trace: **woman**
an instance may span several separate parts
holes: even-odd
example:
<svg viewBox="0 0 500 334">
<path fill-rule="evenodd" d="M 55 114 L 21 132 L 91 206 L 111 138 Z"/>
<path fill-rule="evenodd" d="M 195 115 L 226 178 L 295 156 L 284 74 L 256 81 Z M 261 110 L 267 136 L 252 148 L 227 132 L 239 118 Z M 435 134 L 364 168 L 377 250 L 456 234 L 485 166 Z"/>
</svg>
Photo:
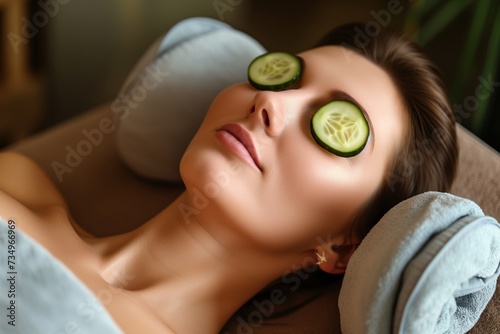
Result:
<svg viewBox="0 0 500 334">
<path fill-rule="evenodd" d="M 302 77 L 293 87 L 279 91 L 260 91 L 245 83 L 234 85 L 223 91 L 213 102 L 202 125 L 183 156 L 180 169 L 187 190 L 160 213 L 137 229 L 128 233 L 104 238 L 96 238 L 84 232 L 71 219 L 64 199 L 37 166 L 22 156 L 7 151 L 0 156 L 0 215 L 15 217 L 18 228 L 36 240 L 62 262 L 94 293 L 104 289 L 120 290 L 105 306 L 116 322 L 127 333 L 217 333 L 236 310 L 257 292 L 287 271 L 313 258 L 326 273 L 343 274 L 352 253 L 373 224 L 395 203 L 426 190 L 446 191 L 453 179 L 457 152 L 454 123 L 443 88 L 434 68 L 413 44 L 395 35 L 381 34 L 364 45 L 356 45 L 356 26 L 345 26 L 335 30 L 319 47 L 298 54 L 304 63 Z M 330 153 L 317 144 L 309 129 L 310 119 L 321 106 L 335 100 L 348 100 L 362 108 L 370 126 L 370 137 L 363 150 L 353 157 L 345 158 Z M 26 180 L 21 184 L 12 180 Z"/>
</svg>

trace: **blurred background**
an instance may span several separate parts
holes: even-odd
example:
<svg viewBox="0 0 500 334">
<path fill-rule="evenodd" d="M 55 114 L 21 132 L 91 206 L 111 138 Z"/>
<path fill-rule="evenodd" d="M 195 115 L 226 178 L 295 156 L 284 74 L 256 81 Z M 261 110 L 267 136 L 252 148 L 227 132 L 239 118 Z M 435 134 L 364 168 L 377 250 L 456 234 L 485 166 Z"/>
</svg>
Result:
<svg viewBox="0 0 500 334">
<path fill-rule="evenodd" d="M 195 16 L 209 17 L 225 22 L 257 39 L 268 49 L 299 52 L 314 45 L 333 26 L 352 21 L 369 22 L 372 29 L 391 27 L 410 34 L 419 42 L 442 71 L 458 121 L 500 152 L 500 79 L 498 61 L 500 57 L 500 0 L 369 0 L 347 1 L 317 0 L 308 2 L 289 0 L 100 0 L 0 0 L 0 148 L 80 114 L 96 106 L 113 100 L 130 70 L 141 55 L 153 41 L 182 19 Z"/>
</svg>

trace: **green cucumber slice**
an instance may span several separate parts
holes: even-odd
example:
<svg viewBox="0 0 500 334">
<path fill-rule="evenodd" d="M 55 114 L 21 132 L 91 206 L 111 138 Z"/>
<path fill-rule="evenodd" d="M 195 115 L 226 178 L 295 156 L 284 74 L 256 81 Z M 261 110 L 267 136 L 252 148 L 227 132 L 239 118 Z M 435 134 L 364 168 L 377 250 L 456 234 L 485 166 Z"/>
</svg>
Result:
<svg viewBox="0 0 500 334">
<path fill-rule="evenodd" d="M 342 157 L 351 157 L 360 153 L 364 148 L 368 140 L 370 132 L 368 123 L 362 111 L 354 104 L 348 101 L 335 100 L 323 106 L 316 111 L 311 120 L 310 126 L 312 135 L 315 141 L 323 148 L 330 152 Z"/>
<path fill-rule="evenodd" d="M 271 90 L 276 91 L 285 89 L 291 86 L 300 79 L 302 72 L 302 61 L 296 56 L 286 52 L 269 52 L 254 59 L 250 64 L 248 68 L 248 79 L 251 85 L 257 89 L 262 90 Z"/>
</svg>

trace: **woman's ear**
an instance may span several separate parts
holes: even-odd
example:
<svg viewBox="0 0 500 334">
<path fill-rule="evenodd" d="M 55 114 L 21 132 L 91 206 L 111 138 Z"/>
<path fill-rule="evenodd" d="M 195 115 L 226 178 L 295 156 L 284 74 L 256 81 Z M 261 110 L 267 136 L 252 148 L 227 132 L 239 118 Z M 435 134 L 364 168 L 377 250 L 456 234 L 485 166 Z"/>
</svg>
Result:
<svg viewBox="0 0 500 334">
<path fill-rule="evenodd" d="M 349 243 L 341 245 L 333 244 L 325 250 L 325 246 L 321 246 L 316 249 L 317 264 L 322 271 L 332 274 L 344 274 L 347 267 L 348 262 L 350 258 L 356 249 L 359 243 L 355 242 L 356 243 Z"/>
</svg>

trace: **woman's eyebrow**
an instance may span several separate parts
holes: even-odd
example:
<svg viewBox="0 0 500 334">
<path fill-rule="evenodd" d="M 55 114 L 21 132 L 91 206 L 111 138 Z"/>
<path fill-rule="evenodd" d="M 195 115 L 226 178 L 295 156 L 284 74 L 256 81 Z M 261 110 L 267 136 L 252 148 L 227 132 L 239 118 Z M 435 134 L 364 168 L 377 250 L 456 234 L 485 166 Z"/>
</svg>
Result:
<svg viewBox="0 0 500 334">
<path fill-rule="evenodd" d="M 340 90 L 333 90 L 330 94 L 330 99 L 331 101 L 335 100 L 339 100 L 346 101 L 350 102 L 357 106 L 361 111 L 366 119 L 368 123 L 370 131 L 371 140 L 374 144 L 375 138 L 375 133 L 369 114 L 363 106 L 355 99 L 349 94 L 347 92 Z"/>
</svg>

